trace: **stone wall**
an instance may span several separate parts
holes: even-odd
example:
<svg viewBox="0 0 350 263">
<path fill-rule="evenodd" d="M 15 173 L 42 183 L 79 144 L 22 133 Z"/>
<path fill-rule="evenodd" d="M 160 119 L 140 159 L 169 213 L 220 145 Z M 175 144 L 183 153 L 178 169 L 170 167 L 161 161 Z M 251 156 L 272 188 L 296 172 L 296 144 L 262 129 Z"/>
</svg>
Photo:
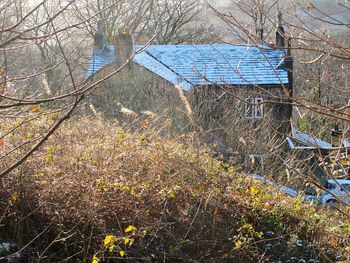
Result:
<svg viewBox="0 0 350 263">
<path fill-rule="evenodd" d="M 102 112 L 107 117 L 116 119 L 122 123 L 135 123 L 135 119 L 139 118 L 144 119 L 142 112 L 152 112 L 157 116 L 152 124 L 160 130 L 166 122 L 168 127 L 162 130 L 163 134 L 172 135 L 195 130 L 200 137 L 209 144 L 218 152 L 222 152 L 232 155 L 235 151 L 240 158 L 246 158 L 246 154 L 264 154 L 270 149 L 282 144 L 285 139 L 283 135 L 285 116 L 286 110 L 280 99 L 281 88 L 277 86 L 261 87 L 194 87 L 188 93 L 180 92 L 171 84 L 145 69 L 134 63 L 102 84 L 100 88 L 92 95 L 90 101 L 98 112 Z M 264 99 L 264 117 L 260 119 L 253 118 L 248 120 L 245 116 L 245 98 L 249 97 L 260 96 Z M 104 77 L 113 70 L 113 66 L 108 66 L 94 76 L 96 80 Z M 137 114 L 137 116 L 128 116 L 123 112 L 125 108 Z M 273 157 L 265 157 L 265 164 L 275 161 Z M 185 102 L 189 103 L 187 107 Z"/>
<path fill-rule="evenodd" d="M 171 130 L 175 132 L 179 132 L 189 126 L 190 120 L 187 113 L 186 108 L 177 89 L 171 84 L 135 63 L 133 63 L 109 79 L 103 82 L 100 86 L 90 97 L 90 102 L 95 108 L 99 112 L 109 118 L 114 118 L 121 122 L 129 122 L 134 120 L 136 116 L 143 118 L 142 115 L 154 113 L 153 118 L 156 118 L 159 125 L 161 125 L 165 122 L 171 126 Z M 96 74 L 93 80 L 96 81 L 103 78 L 115 70 L 114 65 L 109 65 Z M 137 114 L 130 117 L 124 110 L 127 109 Z"/>
</svg>

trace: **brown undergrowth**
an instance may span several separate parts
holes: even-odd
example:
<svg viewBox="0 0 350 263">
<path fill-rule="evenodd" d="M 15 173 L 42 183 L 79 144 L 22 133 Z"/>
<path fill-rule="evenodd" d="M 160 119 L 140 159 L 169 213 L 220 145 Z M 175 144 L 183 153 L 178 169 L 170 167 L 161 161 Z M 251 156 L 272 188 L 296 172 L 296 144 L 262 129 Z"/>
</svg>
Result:
<svg viewBox="0 0 350 263">
<path fill-rule="evenodd" d="M 209 149 L 185 137 L 164 140 L 144 127 L 144 132 L 131 133 L 105 120 L 96 118 L 72 120 L 67 123 L 24 165 L 3 180 L 4 186 L 1 190 L 1 204 L 0 241 L 16 243 L 24 262 L 219 262 L 289 262 L 298 262 L 303 259 L 307 262 L 334 262 L 340 259 L 347 263 L 349 244 L 347 240 L 350 231 L 346 219 L 334 212 L 323 211 L 299 198 L 288 198 L 275 189 L 250 179 L 232 167 L 212 158 Z"/>
</svg>

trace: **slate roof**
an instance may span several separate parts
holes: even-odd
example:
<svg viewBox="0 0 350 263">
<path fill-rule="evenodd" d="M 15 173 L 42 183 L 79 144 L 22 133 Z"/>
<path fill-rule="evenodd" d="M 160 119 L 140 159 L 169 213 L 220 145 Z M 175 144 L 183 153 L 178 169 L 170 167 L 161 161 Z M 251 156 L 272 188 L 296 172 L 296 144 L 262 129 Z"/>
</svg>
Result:
<svg viewBox="0 0 350 263">
<path fill-rule="evenodd" d="M 213 45 L 151 45 L 141 52 L 134 56 L 133 61 L 173 84 L 178 85 L 185 90 L 189 90 L 193 86 L 200 86 L 209 84 L 218 85 L 261 85 L 288 84 L 288 76 L 284 61 L 285 51 L 265 46 L 259 46 L 219 44 Z M 95 48 L 92 61 L 87 71 L 87 77 L 91 76 L 103 67 L 114 61 L 114 48 L 111 44 L 106 52 Z M 135 50 L 139 50 L 142 46 L 135 46 Z"/>
<path fill-rule="evenodd" d="M 287 138 L 287 140 L 291 149 L 331 149 L 333 148 L 331 144 L 317 137 L 315 137 L 307 133 L 301 132 L 294 128 L 292 128 L 292 136 L 291 138 Z M 298 147 L 294 144 L 292 140 L 299 144 L 303 145 Z"/>
</svg>

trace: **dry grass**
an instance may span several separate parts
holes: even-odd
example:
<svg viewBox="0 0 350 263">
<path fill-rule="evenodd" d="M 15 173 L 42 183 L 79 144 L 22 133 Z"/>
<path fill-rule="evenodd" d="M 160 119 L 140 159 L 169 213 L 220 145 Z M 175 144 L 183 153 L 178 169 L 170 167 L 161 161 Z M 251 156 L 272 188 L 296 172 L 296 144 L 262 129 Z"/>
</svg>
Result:
<svg viewBox="0 0 350 263">
<path fill-rule="evenodd" d="M 293 257 L 306 260 L 313 259 L 323 262 L 333 262 L 337 255 L 348 261 L 346 238 L 349 231 L 344 219 L 332 212 L 332 216 L 301 200 L 287 198 L 275 190 L 243 177 L 236 169 L 212 158 L 209 150 L 197 143 L 195 148 L 191 139 L 183 137 L 165 141 L 152 132 L 130 133 L 105 120 L 96 118 L 73 120 L 66 124 L 50 140 L 41 151 L 36 153 L 27 163 L 3 181 L 4 187 L 1 191 L 1 211 L 0 239 L 16 243 L 20 248 L 26 246 L 22 253 L 24 262 L 179 262 L 268 262 L 285 261 Z"/>
</svg>

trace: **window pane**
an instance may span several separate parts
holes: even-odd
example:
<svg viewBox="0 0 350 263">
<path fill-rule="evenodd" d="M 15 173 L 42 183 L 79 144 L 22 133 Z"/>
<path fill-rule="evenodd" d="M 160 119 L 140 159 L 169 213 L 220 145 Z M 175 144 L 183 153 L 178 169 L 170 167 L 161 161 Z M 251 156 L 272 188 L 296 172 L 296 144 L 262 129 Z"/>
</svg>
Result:
<svg viewBox="0 0 350 263">
<path fill-rule="evenodd" d="M 262 98 L 256 98 L 255 101 L 256 105 L 255 106 L 255 117 L 258 118 L 262 118 L 263 116 L 263 108 L 264 104 L 262 104 L 263 100 Z"/>
<path fill-rule="evenodd" d="M 248 118 L 252 118 L 254 116 L 253 113 L 253 99 L 251 98 L 246 98 L 245 109 L 245 117 Z"/>
<path fill-rule="evenodd" d="M 264 109 L 263 98 L 261 97 L 252 97 L 250 98 L 245 98 L 244 111 L 245 109 L 245 117 L 248 118 L 262 118 L 264 113 Z"/>
</svg>

